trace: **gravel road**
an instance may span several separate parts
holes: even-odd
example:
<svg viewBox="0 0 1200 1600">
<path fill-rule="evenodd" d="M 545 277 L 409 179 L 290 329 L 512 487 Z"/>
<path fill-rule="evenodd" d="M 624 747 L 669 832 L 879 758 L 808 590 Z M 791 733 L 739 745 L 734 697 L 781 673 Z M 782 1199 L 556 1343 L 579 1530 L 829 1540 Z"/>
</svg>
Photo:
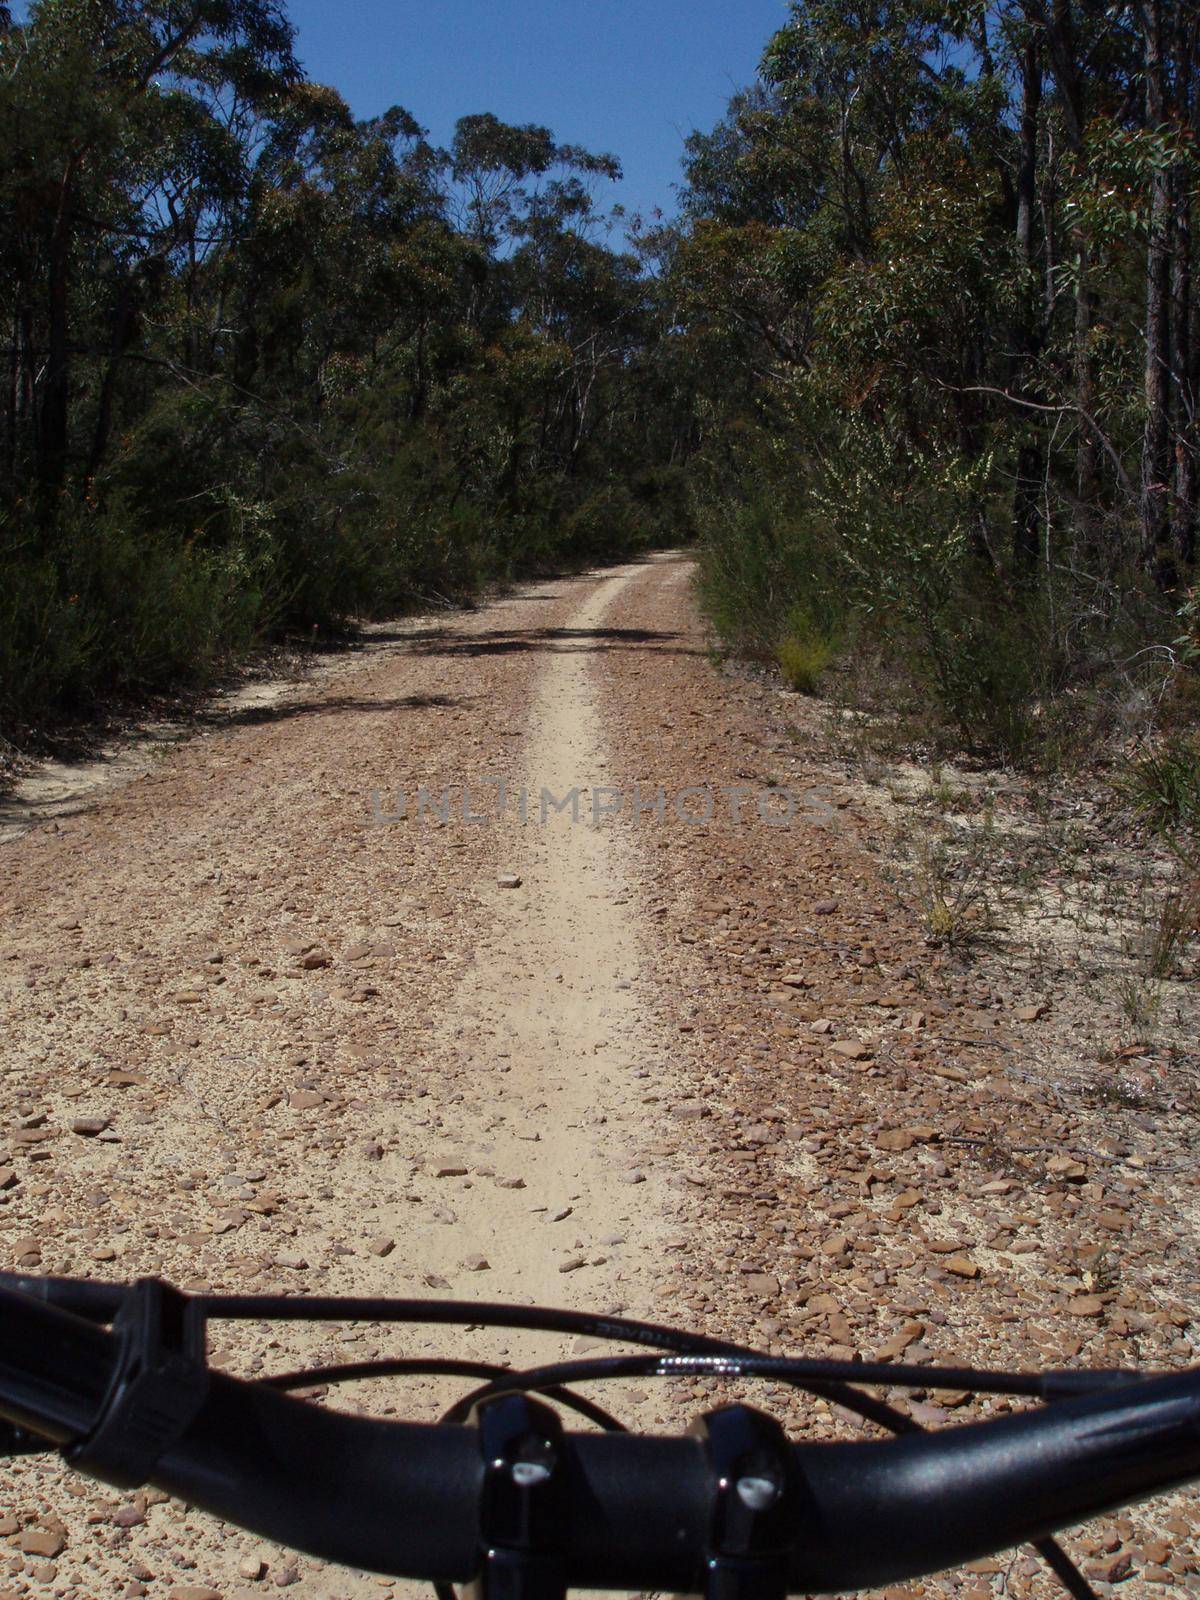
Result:
<svg viewBox="0 0 1200 1600">
<path fill-rule="evenodd" d="M 0 1100 L 0 1265 L 117 1278 L 156 1273 L 195 1289 L 460 1296 L 584 1307 L 689 1323 L 772 1347 L 1016 1363 L 1194 1361 L 1187 1293 L 1194 1293 L 1196 1184 L 1182 1133 L 1152 1139 L 1117 1106 L 1071 1104 L 1016 1070 L 1037 1020 L 1021 995 L 934 955 L 880 874 L 873 814 L 854 775 L 805 749 L 776 690 L 713 670 L 682 557 L 668 556 L 531 587 L 476 611 L 380 631 L 283 695 L 227 705 L 190 737 L 64 806 L 60 773 L 51 816 L 9 804 L 0 854 L 0 1015 L 5 1019 Z M 325 1600 L 387 1599 L 402 1587 L 275 1549 L 152 1494 L 121 1498 L 40 1464 L 19 1464 L 0 1510 L 0 1596 L 236 1598 L 286 1587 Z M 1073 1546 L 1099 1581 L 1160 1594 L 1195 1584 L 1190 1501 L 1088 1532 Z M 217 1360 L 245 1374 L 397 1351 L 397 1334 L 369 1326 L 309 1331 L 252 1325 L 218 1342 Z M 1034 1562 L 1021 1554 L 894 1594 L 1042 1594 Z M 586 1346 L 472 1329 L 452 1346 L 467 1356 L 524 1363 Z M 620 1396 L 639 1425 L 674 1425 L 711 1401 L 702 1383 Z M 433 1384 L 344 1395 L 382 1413 L 432 1417 L 448 1394 Z M 914 1414 L 937 1426 L 962 1402 L 927 1395 Z M 404 1334 L 405 1353 L 446 1353 L 448 1335 Z M 830 1436 L 845 1424 L 820 1404 L 806 1420 Z M 782 791 L 801 796 L 799 813 L 783 826 Z"/>
</svg>

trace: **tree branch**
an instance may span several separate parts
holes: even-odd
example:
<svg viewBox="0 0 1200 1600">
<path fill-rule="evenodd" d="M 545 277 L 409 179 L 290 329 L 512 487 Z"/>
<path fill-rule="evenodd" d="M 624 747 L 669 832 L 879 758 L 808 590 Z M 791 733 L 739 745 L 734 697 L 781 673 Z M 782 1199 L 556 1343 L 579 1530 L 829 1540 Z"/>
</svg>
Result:
<svg viewBox="0 0 1200 1600">
<path fill-rule="evenodd" d="M 1035 411 L 1059 415 L 1076 414 L 1088 425 L 1111 460 L 1123 490 L 1136 497 L 1136 492 L 1115 448 L 1094 417 L 1085 408 L 1073 403 L 1045 403 L 1033 401 L 1002 388 L 986 385 L 949 385 L 935 378 L 934 382 L 949 392 L 989 394 L 1003 399 L 1014 405 Z"/>
</svg>

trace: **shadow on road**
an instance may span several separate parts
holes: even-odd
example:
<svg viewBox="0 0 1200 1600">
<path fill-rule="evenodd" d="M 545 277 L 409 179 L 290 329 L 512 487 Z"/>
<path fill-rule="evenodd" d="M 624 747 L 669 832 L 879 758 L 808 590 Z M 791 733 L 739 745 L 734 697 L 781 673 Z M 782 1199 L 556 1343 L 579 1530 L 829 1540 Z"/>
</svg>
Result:
<svg viewBox="0 0 1200 1600">
<path fill-rule="evenodd" d="M 233 728 L 275 723 L 301 717 L 383 713 L 462 708 L 472 703 L 474 697 L 455 697 L 436 694 L 415 694 L 401 697 L 364 698 L 343 696 L 312 702 L 289 702 L 245 707 L 231 713 L 221 713 L 203 719 L 210 727 Z"/>
<path fill-rule="evenodd" d="M 548 628 L 529 630 L 494 630 L 468 635 L 460 635 L 441 629 L 413 633 L 407 636 L 415 655 L 478 656 L 542 650 L 592 652 L 643 650 L 658 654 L 699 656 L 706 653 L 694 646 L 675 643 L 684 636 L 676 632 L 660 632 L 629 628 L 599 628 L 593 629 Z"/>
</svg>

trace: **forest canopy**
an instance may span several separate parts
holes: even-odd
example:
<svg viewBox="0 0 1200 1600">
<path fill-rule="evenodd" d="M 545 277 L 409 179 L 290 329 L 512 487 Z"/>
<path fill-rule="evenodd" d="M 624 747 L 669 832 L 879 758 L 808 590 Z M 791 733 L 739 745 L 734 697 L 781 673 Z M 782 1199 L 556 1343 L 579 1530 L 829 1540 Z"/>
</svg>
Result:
<svg viewBox="0 0 1200 1600">
<path fill-rule="evenodd" d="M 286 11 L 272 0 L 40 0 L 19 26 L 0 8 L 0 291 L 9 339 L 0 512 L 0 716 L 11 730 L 98 695 L 208 674 L 264 638 L 404 607 L 461 601 L 494 580 L 699 536 L 702 593 L 720 636 L 810 688 L 834 661 L 883 664 L 890 692 L 930 706 L 956 739 L 1012 757 L 1044 749 L 1052 724 L 1101 729 L 1144 705 L 1186 700 L 1194 668 L 1200 298 L 1194 287 L 1200 13 L 1186 0 L 997 0 L 797 1 L 718 126 L 687 138 L 675 218 L 614 219 L 604 192 L 620 168 L 613 156 L 558 142 L 551 129 L 467 113 L 444 149 L 400 106 L 365 121 L 299 70 Z"/>
<path fill-rule="evenodd" d="M 621 171 L 614 158 L 558 142 L 549 129 L 465 114 L 448 149 L 436 148 L 405 109 L 357 121 L 336 91 L 303 78 L 285 10 L 273 0 L 39 0 L 21 27 L 4 14 L 0 44 L 0 292 L 10 349 L 3 403 L 3 501 L 0 507 L 0 707 L 10 725 L 114 689 L 136 690 L 214 669 L 259 639 L 287 629 L 336 626 L 356 615 L 469 598 L 485 580 L 614 554 L 682 527 L 687 509 L 669 464 L 682 453 L 643 373 L 659 337 L 651 283 L 633 252 L 610 247 L 596 193 Z"/>
</svg>

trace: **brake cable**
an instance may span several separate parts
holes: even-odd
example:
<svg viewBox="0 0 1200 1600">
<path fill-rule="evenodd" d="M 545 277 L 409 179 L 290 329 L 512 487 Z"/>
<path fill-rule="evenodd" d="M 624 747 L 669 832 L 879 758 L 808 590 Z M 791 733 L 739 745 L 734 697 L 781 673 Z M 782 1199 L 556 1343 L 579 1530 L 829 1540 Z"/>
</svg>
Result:
<svg viewBox="0 0 1200 1600">
<path fill-rule="evenodd" d="M 858 1383 L 923 1389 L 942 1388 L 1039 1399 L 1046 1403 L 1099 1392 L 1138 1380 L 1139 1374 L 1125 1371 L 1009 1373 L 888 1363 L 764 1356 L 736 1344 L 632 1319 L 548 1308 L 451 1301 L 291 1296 L 237 1296 L 198 1294 L 183 1297 L 194 1350 L 202 1360 L 208 1321 L 306 1321 L 469 1325 L 577 1335 L 654 1347 L 656 1355 L 608 1357 L 557 1363 L 521 1372 L 486 1363 L 429 1358 L 397 1358 L 311 1368 L 256 1380 L 265 1386 L 283 1390 L 392 1376 L 459 1376 L 483 1381 L 445 1413 L 442 1421 L 459 1422 L 485 1401 L 538 1392 L 609 1431 L 627 1431 L 615 1417 L 588 1399 L 569 1393 L 565 1385 L 623 1377 L 738 1377 L 775 1380 L 826 1400 L 894 1434 L 926 1432 L 922 1425 L 884 1400 L 860 1392 Z M 1032 1545 L 1074 1600 L 1097 1600 L 1096 1592 L 1056 1540 L 1043 1537 Z M 98 1321 L 112 1321 L 122 1293 L 118 1288 L 102 1310 L 97 1300 L 79 1307 L 77 1313 Z M 0 1453 L 22 1453 L 29 1445 L 15 1430 L 13 1438 L 0 1437 Z M 68 1306 L 73 1285 L 64 1279 L 54 1284 Z M 439 1600 L 452 1600 L 452 1588 L 435 1584 Z"/>
<path fill-rule="evenodd" d="M 1040 1399 L 1045 1403 L 1102 1391 L 1135 1380 L 1138 1374 L 1110 1369 L 1095 1372 L 1001 1373 L 965 1368 L 928 1368 L 914 1365 L 763 1356 L 739 1346 L 622 1317 L 600 1318 L 589 1313 L 449 1301 L 343 1300 L 327 1297 L 213 1297 L 204 1297 L 203 1316 L 220 1319 L 404 1322 L 415 1324 L 473 1323 L 500 1328 L 575 1333 L 609 1340 L 659 1345 L 660 1355 L 592 1358 L 520 1371 L 480 1363 L 411 1359 L 384 1359 L 301 1371 L 262 1381 L 283 1388 L 411 1375 L 482 1377 L 485 1381 L 449 1408 L 440 1420 L 459 1424 L 481 1402 L 510 1393 L 539 1393 L 584 1415 L 609 1432 L 625 1426 L 586 1400 L 564 1392 L 567 1384 L 630 1377 L 710 1376 L 772 1379 L 830 1401 L 896 1435 L 927 1431 L 910 1416 L 876 1397 L 862 1394 L 853 1384 L 872 1383 L 892 1387 L 939 1388 Z M 1094 1589 L 1056 1538 L 1034 1540 L 1033 1547 L 1073 1600 L 1099 1600 Z M 435 1583 L 436 1600 L 455 1600 L 453 1587 Z"/>
</svg>

